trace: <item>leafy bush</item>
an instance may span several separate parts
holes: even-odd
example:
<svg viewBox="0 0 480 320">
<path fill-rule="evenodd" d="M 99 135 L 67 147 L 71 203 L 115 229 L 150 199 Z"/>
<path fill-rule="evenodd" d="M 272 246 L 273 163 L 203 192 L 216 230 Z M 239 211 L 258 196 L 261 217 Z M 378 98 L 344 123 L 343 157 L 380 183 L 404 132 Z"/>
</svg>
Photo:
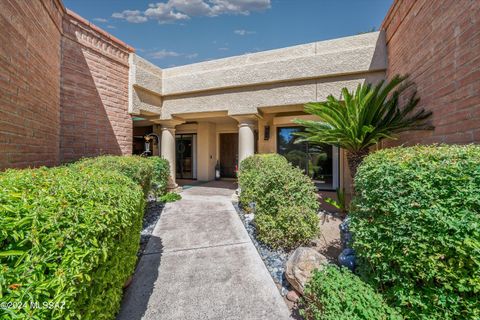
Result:
<svg viewBox="0 0 480 320">
<path fill-rule="evenodd" d="M 304 244 L 307 240 L 315 238 L 319 233 L 319 229 L 318 225 L 319 221 L 318 217 L 315 211 L 298 207 L 288 206 L 290 207 L 281 207 L 275 216 L 264 214 L 258 215 L 255 219 L 255 225 L 259 238 L 262 242 L 267 243 L 274 248 L 292 249 Z"/>
<path fill-rule="evenodd" d="M 255 203 L 255 223 L 258 235 L 261 240 L 272 247 L 289 249 L 309 241 L 317 234 L 319 220 L 316 213 L 319 207 L 315 186 L 309 177 L 304 174 L 301 170 L 291 165 L 284 157 L 277 154 L 270 154 L 266 155 L 256 155 L 249 157 L 241 162 L 240 167 L 239 184 L 241 188 L 240 201 L 247 208 L 250 203 Z"/>
<path fill-rule="evenodd" d="M 319 207 L 316 191 L 314 184 L 310 178 L 304 174 L 302 170 L 291 165 L 283 156 L 276 154 L 263 154 L 251 156 L 241 162 L 240 167 L 239 184 L 241 188 L 240 201 L 244 204 L 255 203 L 256 213 L 260 214 L 264 213 L 274 215 L 279 211 L 280 207 L 295 206 L 316 211 Z"/>
<path fill-rule="evenodd" d="M 340 268 L 330 265 L 321 270 L 315 270 L 312 277 L 307 283 L 301 303 L 301 314 L 308 320 L 372 320 L 403 319 L 400 315 L 385 303 L 382 297 L 358 277 L 345 268 Z"/>
<path fill-rule="evenodd" d="M 85 160 L 81 165 L 48 169 L 44 168 L 32 170 L 8 170 L 0 175 L 0 303 L 11 303 L 11 308 L 0 308 L 0 319 L 112 319 L 118 310 L 122 295 L 122 286 L 134 270 L 144 207 L 144 195 L 140 187 L 129 178 L 120 174 L 115 170 L 104 170 L 103 166 L 87 165 Z M 111 162 L 102 157 L 99 161 L 114 166 Z M 142 175 L 133 171 L 127 171 L 137 178 Z M 126 171 L 123 161 L 118 161 Z M 142 172 L 150 170 L 142 167 Z"/>
<path fill-rule="evenodd" d="M 160 201 L 165 202 L 174 202 L 181 199 L 182 198 L 180 194 L 173 192 L 169 192 L 159 198 Z"/>
<path fill-rule="evenodd" d="M 152 183 L 155 191 L 157 195 L 163 195 L 167 192 L 168 181 L 170 173 L 169 168 L 169 164 L 167 160 L 156 156 L 147 158 L 153 163 L 153 170 Z"/>
<path fill-rule="evenodd" d="M 162 170 L 160 161 L 155 161 L 148 158 L 137 156 L 101 156 L 99 157 L 82 159 L 72 165 L 79 168 L 84 168 L 90 166 L 106 171 L 116 171 L 128 177 L 141 186 L 146 196 L 151 189 L 152 179 L 154 172 L 154 166 L 155 168 L 155 174 L 159 176 L 162 174 L 158 173 Z"/>
<path fill-rule="evenodd" d="M 390 303 L 401 308 L 404 315 L 410 319 L 480 319 L 480 146 L 443 146 L 422 146 L 381 150 L 367 157 L 360 167 L 355 180 L 358 194 L 351 220 L 351 228 L 354 233 L 354 248 L 359 258 L 361 276 L 384 291 L 384 295 Z"/>
</svg>

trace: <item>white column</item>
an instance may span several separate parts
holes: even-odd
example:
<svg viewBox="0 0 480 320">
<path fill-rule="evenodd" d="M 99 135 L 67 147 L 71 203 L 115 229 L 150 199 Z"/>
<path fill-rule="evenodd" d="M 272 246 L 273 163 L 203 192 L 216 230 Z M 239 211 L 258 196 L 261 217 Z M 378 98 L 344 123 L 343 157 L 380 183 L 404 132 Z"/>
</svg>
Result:
<svg viewBox="0 0 480 320">
<path fill-rule="evenodd" d="M 168 188 L 173 189 L 177 187 L 176 180 L 176 156 L 175 152 L 176 147 L 175 138 L 175 127 L 172 125 L 162 125 L 161 132 L 161 156 L 169 162 L 170 168 L 170 176 Z"/>
<path fill-rule="evenodd" d="M 240 119 L 238 127 L 239 127 L 239 142 L 238 163 L 240 164 L 242 160 L 254 154 L 254 129 L 255 125 L 253 120 L 249 119 Z"/>
</svg>

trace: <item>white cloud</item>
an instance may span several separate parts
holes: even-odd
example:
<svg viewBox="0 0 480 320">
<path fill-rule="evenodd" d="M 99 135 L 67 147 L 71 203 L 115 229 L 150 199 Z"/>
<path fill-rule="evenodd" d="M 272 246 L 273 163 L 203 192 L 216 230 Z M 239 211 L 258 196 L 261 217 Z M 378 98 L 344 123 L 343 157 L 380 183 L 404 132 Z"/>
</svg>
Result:
<svg viewBox="0 0 480 320">
<path fill-rule="evenodd" d="M 111 29 L 116 29 L 116 27 L 112 25 L 107 25 L 106 28 Z"/>
<path fill-rule="evenodd" d="M 181 54 L 174 51 L 170 51 L 163 49 L 161 50 L 155 51 L 148 54 L 149 57 L 153 59 L 163 59 L 167 57 L 176 57 L 181 55 Z"/>
<path fill-rule="evenodd" d="M 123 12 L 119 13 L 113 13 L 111 17 L 119 19 L 124 19 L 129 22 L 134 23 L 142 23 L 147 21 L 148 19 L 138 10 L 124 10 Z"/>
<path fill-rule="evenodd" d="M 112 17 L 125 20 L 134 23 L 141 23 L 150 20 L 157 20 L 160 24 L 171 23 L 189 19 L 195 16 L 207 16 L 212 17 L 224 14 L 229 14 L 234 15 L 238 14 L 247 15 L 254 11 L 262 11 L 271 8 L 271 0 L 167 0 L 169 1 L 150 4 L 145 11 L 135 10 L 125 10 L 120 13 L 113 13 Z"/>
<path fill-rule="evenodd" d="M 157 20 L 161 24 L 165 23 L 169 23 L 181 20 L 189 19 L 189 16 L 180 12 L 176 11 L 167 3 L 157 3 L 155 6 L 151 5 L 144 13 L 147 18 Z"/>
<path fill-rule="evenodd" d="M 212 9 L 213 15 L 228 14 L 240 14 L 247 15 L 254 11 L 262 11 L 271 8 L 271 0 L 209 0 L 213 4 Z"/>
<path fill-rule="evenodd" d="M 191 53 L 193 54 L 188 54 L 184 56 L 188 59 L 193 59 L 198 57 L 198 53 Z"/>
<path fill-rule="evenodd" d="M 104 18 L 94 18 L 93 20 L 97 22 L 99 22 L 103 23 L 108 22 L 108 20 Z"/>
<path fill-rule="evenodd" d="M 226 51 L 230 49 L 227 47 L 221 47 L 217 49 L 221 51 Z"/>
<path fill-rule="evenodd" d="M 234 30 L 234 33 L 241 36 L 252 34 L 253 34 L 257 33 L 254 31 L 250 31 L 242 29 L 237 29 L 239 30 Z"/>
</svg>

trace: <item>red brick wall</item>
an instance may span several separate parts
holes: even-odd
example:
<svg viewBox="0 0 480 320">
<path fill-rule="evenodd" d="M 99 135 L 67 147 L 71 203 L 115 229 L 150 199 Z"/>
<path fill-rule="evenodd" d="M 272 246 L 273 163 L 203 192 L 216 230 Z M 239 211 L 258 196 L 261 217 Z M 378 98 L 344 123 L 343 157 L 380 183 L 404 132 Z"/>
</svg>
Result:
<svg viewBox="0 0 480 320">
<path fill-rule="evenodd" d="M 382 26 L 386 33 L 388 56 L 388 77 L 397 74 L 410 74 L 412 80 L 416 83 L 418 92 L 421 99 L 420 105 L 434 112 L 432 120 L 435 130 L 427 132 L 410 132 L 401 135 L 401 139 L 394 143 L 387 143 L 390 145 L 403 143 L 408 145 L 419 143 L 427 144 L 436 142 L 451 143 L 480 143 L 480 0 L 395 0 Z"/>
<path fill-rule="evenodd" d="M 10 167 L 20 167 L 47 165 L 55 165 L 59 163 L 59 132 L 60 84 L 59 80 L 60 70 L 61 4 L 52 0 L 0 0 L 0 170 Z"/>
<path fill-rule="evenodd" d="M 128 60 L 129 48 L 75 14 L 69 13 L 64 16 L 63 26 L 64 34 L 62 41 L 62 52 L 63 56 L 61 68 L 62 73 L 61 110 L 61 134 L 60 153 L 62 162 L 68 162 L 87 156 L 94 156 L 102 154 L 132 154 L 132 120 L 128 112 Z"/>
</svg>

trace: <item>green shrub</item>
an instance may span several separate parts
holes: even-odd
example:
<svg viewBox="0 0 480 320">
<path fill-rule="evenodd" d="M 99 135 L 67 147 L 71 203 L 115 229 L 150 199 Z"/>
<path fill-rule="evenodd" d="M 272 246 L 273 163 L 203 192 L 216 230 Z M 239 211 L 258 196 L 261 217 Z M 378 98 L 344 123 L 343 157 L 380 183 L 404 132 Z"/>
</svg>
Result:
<svg viewBox="0 0 480 320">
<path fill-rule="evenodd" d="M 159 198 L 160 201 L 165 202 L 174 202 L 181 199 L 182 198 L 180 194 L 173 192 L 168 192 Z"/>
<path fill-rule="evenodd" d="M 359 169 L 355 181 L 358 194 L 351 217 L 351 228 L 354 233 L 354 247 L 360 260 L 360 272 L 365 279 L 383 290 L 383 294 L 392 305 L 400 307 L 403 315 L 410 319 L 480 319 L 480 146 L 443 146 L 422 146 L 381 150 L 367 157 Z"/>
<path fill-rule="evenodd" d="M 309 177 L 304 174 L 301 170 L 291 165 L 284 157 L 277 154 L 269 154 L 265 155 L 256 155 L 249 157 L 241 162 L 240 167 L 239 183 L 241 190 L 240 201 L 248 211 L 249 203 L 255 203 L 255 222 L 259 238 L 268 245 L 277 248 L 289 249 L 309 241 L 317 234 L 319 220 L 316 213 L 319 207 L 315 186 Z"/>
<path fill-rule="evenodd" d="M 153 162 L 153 170 L 152 183 L 155 191 L 157 195 L 163 195 L 167 192 L 168 181 L 170 173 L 169 168 L 169 164 L 167 160 L 156 156 L 146 158 Z"/>
<path fill-rule="evenodd" d="M 301 303 L 301 314 L 308 320 L 372 320 L 403 319 L 399 314 L 385 303 L 382 297 L 358 277 L 345 268 L 340 268 L 330 265 L 321 270 L 315 270 L 312 277 L 307 283 Z"/>
<path fill-rule="evenodd" d="M 280 207 L 295 206 L 318 211 L 319 204 L 314 184 L 310 178 L 304 174 L 302 170 L 291 165 L 283 156 L 276 154 L 262 154 L 252 156 L 247 158 L 241 162 L 240 167 L 239 184 L 241 188 L 240 201 L 246 205 L 254 201 L 257 215 L 264 213 L 272 215 L 276 215 Z"/>
<path fill-rule="evenodd" d="M 293 249 L 305 243 L 309 240 L 315 238 L 319 233 L 319 229 L 318 225 L 319 221 L 318 216 L 315 211 L 298 207 L 288 206 L 290 207 L 281 207 L 276 215 L 262 214 L 255 217 L 255 224 L 259 239 L 264 243 L 268 243 L 271 247 L 276 248 Z"/>
<path fill-rule="evenodd" d="M 0 303 L 14 303 L 16 308 L 0 308 L 0 319 L 112 319 L 118 310 L 122 296 L 122 286 L 133 271 L 136 263 L 144 205 L 144 196 L 140 186 L 118 172 L 95 166 L 87 166 L 84 161 L 80 166 L 59 167 L 51 169 L 8 170 L 0 175 Z M 41 307 L 45 303 L 52 303 L 51 308 L 39 308 L 29 303 L 38 303 Z"/>
<path fill-rule="evenodd" d="M 90 166 L 106 171 L 116 171 L 128 177 L 141 186 L 146 196 L 151 189 L 153 173 L 156 175 L 155 179 L 161 179 L 161 175 L 160 171 L 164 170 L 161 160 L 151 160 L 148 158 L 137 156 L 100 156 L 93 158 L 85 158 L 73 164 L 74 167 L 82 168 Z"/>
</svg>

